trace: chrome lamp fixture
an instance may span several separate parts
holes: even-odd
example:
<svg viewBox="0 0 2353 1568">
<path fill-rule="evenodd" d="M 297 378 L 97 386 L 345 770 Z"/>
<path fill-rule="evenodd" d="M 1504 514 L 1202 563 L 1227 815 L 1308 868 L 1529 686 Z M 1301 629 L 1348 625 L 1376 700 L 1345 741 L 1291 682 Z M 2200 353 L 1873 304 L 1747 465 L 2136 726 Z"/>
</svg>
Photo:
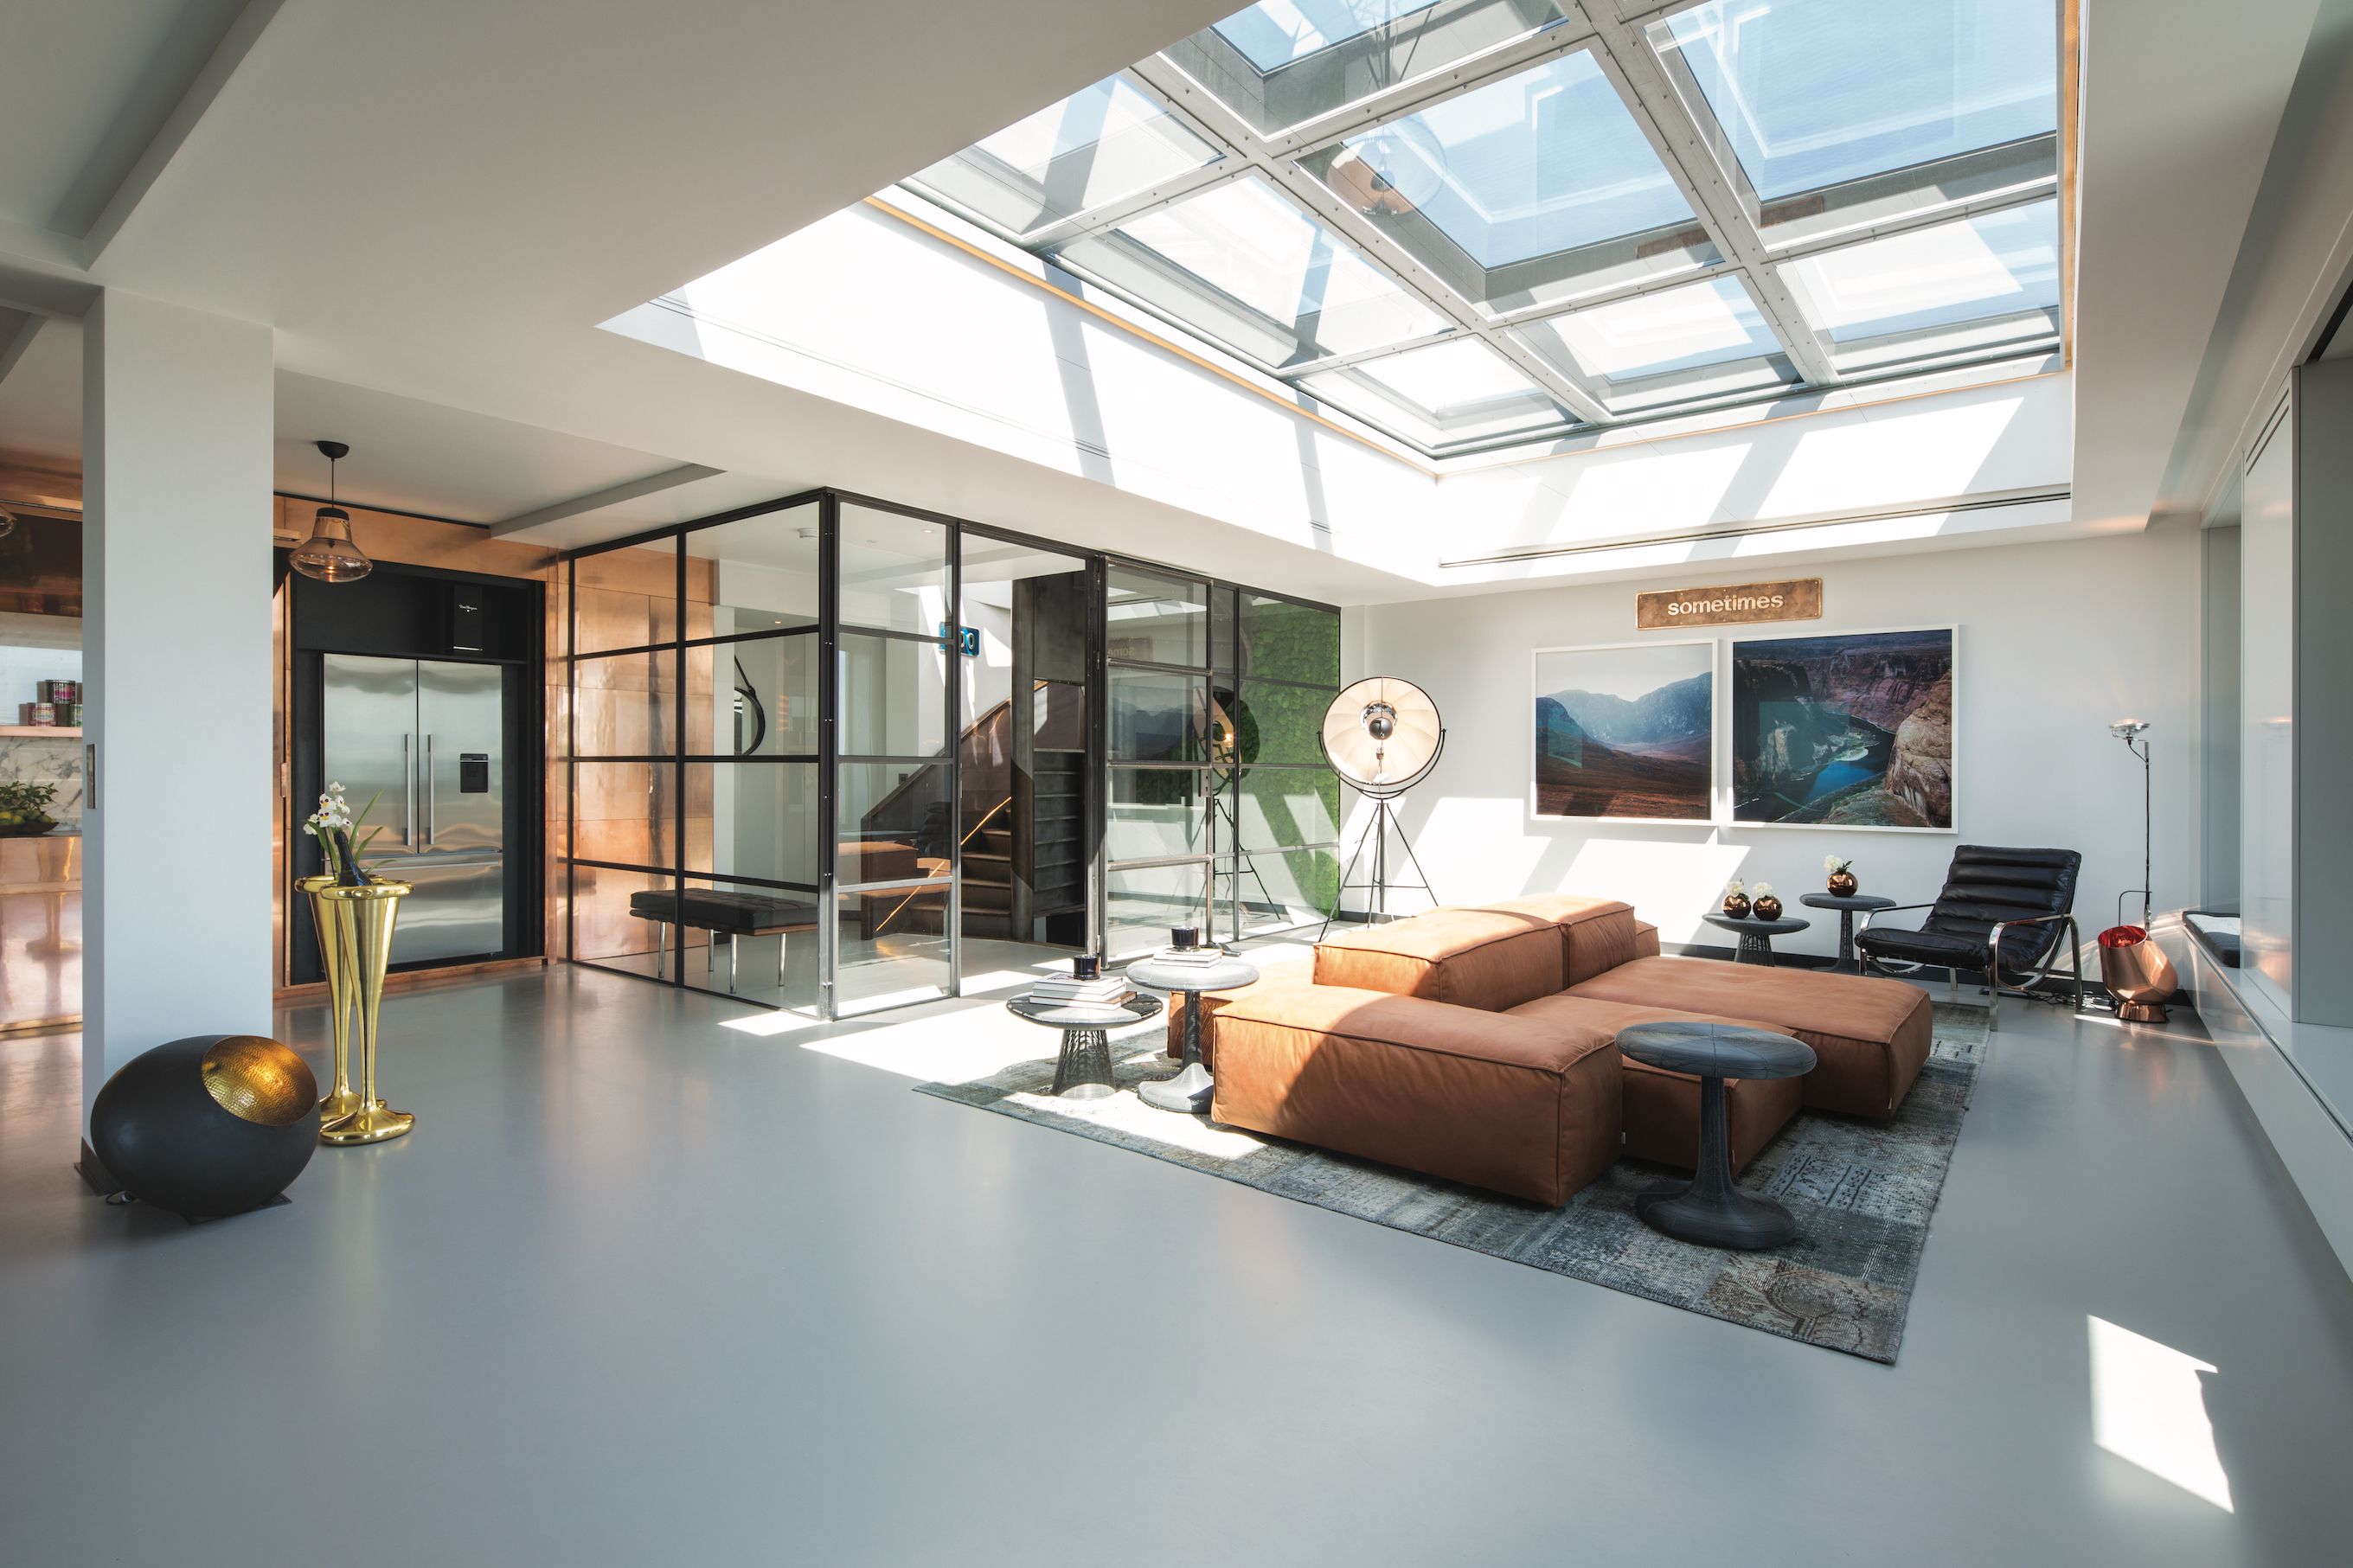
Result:
<svg viewBox="0 0 2353 1568">
<path fill-rule="evenodd" d="M 312 536 L 290 553 L 290 565 L 304 575 L 331 584 L 351 582 L 368 575 L 374 564 L 353 540 L 350 514 L 335 504 L 335 464 L 351 450 L 346 444 L 335 441 L 318 441 L 315 446 L 330 461 L 330 503 L 317 510 Z"/>
<path fill-rule="evenodd" d="M 1433 770 L 1443 750 L 1445 733 L 1436 703 L 1418 685 L 1395 678 L 1377 677 L 1356 681 L 1339 693 L 1328 707 L 1318 738 L 1327 763 L 1357 793 L 1376 802 L 1374 818 L 1344 870 L 1323 930 L 1327 933 L 1352 886 L 1370 892 L 1368 921 L 1374 924 L 1388 921 L 1385 900 L 1391 888 L 1430 889 L 1391 804 Z M 1392 882 L 1387 847 L 1389 834 L 1395 833 L 1419 882 Z M 1358 860 L 1369 849 L 1372 858 L 1371 880 L 1364 885 L 1349 881 Z"/>
<path fill-rule="evenodd" d="M 2127 719 L 2116 721 L 2109 726 L 2111 733 L 2124 742 L 2144 764 L 2144 882 L 2137 890 L 2142 892 L 2144 900 L 2142 928 L 2146 931 L 2150 918 L 2152 896 L 2150 886 L 2153 880 L 2151 847 L 2152 837 L 2149 750 L 2147 742 L 2141 738 L 2150 727 L 2147 721 Z M 2121 920 L 2121 894 L 2118 912 Z"/>
</svg>

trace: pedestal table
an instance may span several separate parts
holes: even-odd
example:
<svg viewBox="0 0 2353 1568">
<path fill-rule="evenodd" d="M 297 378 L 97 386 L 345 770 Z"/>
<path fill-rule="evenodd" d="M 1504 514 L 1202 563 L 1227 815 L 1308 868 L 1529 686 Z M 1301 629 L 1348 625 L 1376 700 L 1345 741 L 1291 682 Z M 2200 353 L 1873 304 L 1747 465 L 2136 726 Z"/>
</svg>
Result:
<svg viewBox="0 0 2353 1568">
<path fill-rule="evenodd" d="M 1147 1081 L 1137 1088 L 1139 1098 L 1159 1109 L 1190 1114 L 1206 1110 L 1215 1084 L 1200 1056 L 1200 992 L 1234 989 L 1255 983 L 1260 977 L 1257 968 L 1240 959 L 1221 954 L 1212 963 L 1191 963 L 1164 955 L 1130 963 L 1125 972 L 1128 981 L 1185 996 L 1181 1070 L 1172 1078 Z"/>
</svg>

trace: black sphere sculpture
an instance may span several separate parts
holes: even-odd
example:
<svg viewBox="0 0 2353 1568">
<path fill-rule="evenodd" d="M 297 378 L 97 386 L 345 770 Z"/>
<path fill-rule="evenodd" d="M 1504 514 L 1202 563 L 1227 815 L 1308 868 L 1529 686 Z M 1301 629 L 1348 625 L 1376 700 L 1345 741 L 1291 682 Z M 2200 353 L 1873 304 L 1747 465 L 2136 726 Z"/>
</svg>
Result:
<svg viewBox="0 0 2353 1568">
<path fill-rule="evenodd" d="M 319 1143 L 318 1091 L 313 1075 L 300 1055 L 275 1040 L 251 1036 L 208 1035 L 185 1038 L 148 1050 L 120 1068 L 100 1090 L 91 1110 L 92 1150 L 127 1195 L 195 1219 L 227 1216 L 259 1208 L 280 1194 L 305 1167 Z"/>
</svg>

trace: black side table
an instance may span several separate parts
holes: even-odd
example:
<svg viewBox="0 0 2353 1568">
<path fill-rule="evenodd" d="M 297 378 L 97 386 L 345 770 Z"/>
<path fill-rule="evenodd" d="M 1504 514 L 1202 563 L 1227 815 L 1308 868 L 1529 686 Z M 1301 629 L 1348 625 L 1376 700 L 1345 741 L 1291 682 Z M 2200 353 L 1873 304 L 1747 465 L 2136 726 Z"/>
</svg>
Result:
<svg viewBox="0 0 2353 1568">
<path fill-rule="evenodd" d="M 1776 964 L 1769 939 L 1773 936 L 1789 934 L 1810 929 L 1811 922 L 1806 920 L 1788 919 L 1767 921 L 1753 918 L 1735 919 L 1718 914 L 1709 914 L 1703 917 L 1709 924 L 1738 935 L 1740 939 L 1735 962 L 1772 967 Z"/>
<path fill-rule="evenodd" d="M 1008 1010 L 1029 1022 L 1061 1029 L 1063 1036 L 1051 1094 L 1078 1100 L 1105 1098 L 1116 1093 L 1107 1031 L 1151 1019 L 1160 1012 L 1163 1004 L 1157 996 L 1134 995 L 1113 1006 L 1079 1005 L 1026 995 L 1007 1001 Z"/>
<path fill-rule="evenodd" d="M 1769 1079 L 1801 1076 L 1816 1066 L 1815 1051 L 1797 1038 L 1737 1026 L 1689 1021 L 1638 1025 L 1619 1032 L 1617 1043 L 1624 1056 L 1667 1071 L 1697 1075 L 1701 1080 L 1701 1128 L 1693 1181 L 1657 1183 L 1635 1196 L 1636 1214 L 1648 1225 L 1665 1235 L 1699 1245 L 1757 1251 L 1782 1245 L 1797 1236 L 1794 1219 L 1779 1202 L 1743 1191 L 1734 1182 L 1730 1164 L 1724 1079 Z"/>
<path fill-rule="evenodd" d="M 1838 962 L 1832 973 L 1858 975 L 1861 972 L 1852 952 L 1854 913 L 1897 907 L 1894 900 L 1870 895 L 1839 896 L 1824 892 L 1804 894 L 1800 901 L 1808 907 L 1839 910 L 1841 914 Z"/>
<path fill-rule="evenodd" d="M 1149 1080 L 1138 1086 L 1139 1099 L 1158 1109 L 1183 1113 L 1207 1111 L 1214 1084 L 1200 1057 L 1200 992 L 1235 989 L 1254 984 L 1261 976 L 1254 965 L 1227 954 L 1207 963 L 1170 962 L 1157 955 L 1130 963 L 1124 973 L 1131 982 L 1184 995 L 1186 1007 L 1180 1071 L 1170 1079 Z"/>
</svg>

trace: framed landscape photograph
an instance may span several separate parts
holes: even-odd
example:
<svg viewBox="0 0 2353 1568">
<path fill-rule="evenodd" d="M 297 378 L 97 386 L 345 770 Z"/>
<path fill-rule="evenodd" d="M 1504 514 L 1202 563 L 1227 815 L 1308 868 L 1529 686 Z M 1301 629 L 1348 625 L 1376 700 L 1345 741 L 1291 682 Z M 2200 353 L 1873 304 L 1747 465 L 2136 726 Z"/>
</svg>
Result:
<svg viewBox="0 0 2353 1568">
<path fill-rule="evenodd" d="M 1713 820 L 1715 644 L 1706 641 L 1536 650 L 1535 655 L 1534 811 L 1536 816 L 1704 823 Z"/>
<path fill-rule="evenodd" d="M 1956 628 L 1948 627 L 1734 641 L 1732 647 L 1732 753 L 1734 819 L 1741 824 L 1949 833 L 1954 828 Z"/>
</svg>

